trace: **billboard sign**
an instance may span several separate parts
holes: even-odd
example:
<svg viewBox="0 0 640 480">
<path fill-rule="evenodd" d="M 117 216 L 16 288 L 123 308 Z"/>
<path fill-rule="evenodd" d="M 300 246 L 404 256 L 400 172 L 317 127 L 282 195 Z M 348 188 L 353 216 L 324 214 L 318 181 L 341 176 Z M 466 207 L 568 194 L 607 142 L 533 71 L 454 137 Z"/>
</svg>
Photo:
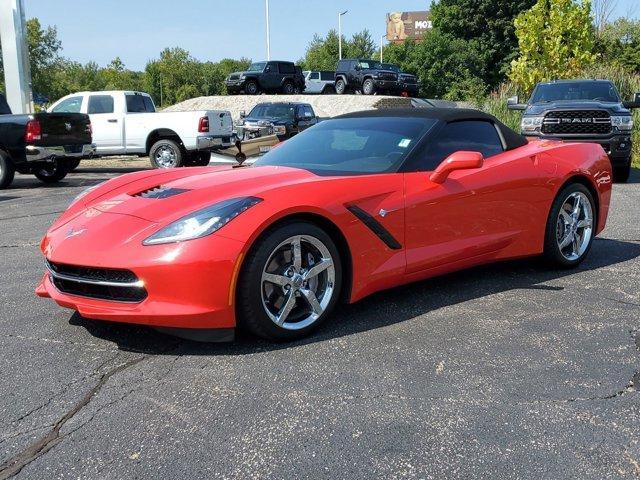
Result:
<svg viewBox="0 0 640 480">
<path fill-rule="evenodd" d="M 402 42 L 409 38 L 419 40 L 425 32 L 432 28 L 432 23 L 430 19 L 430 12 L 426 11 L 419 11 L 415 12 L 394 12 L 388 13 L 386 17 L 387 29 L 387 40 L 390 42 Z"/>
</svg>

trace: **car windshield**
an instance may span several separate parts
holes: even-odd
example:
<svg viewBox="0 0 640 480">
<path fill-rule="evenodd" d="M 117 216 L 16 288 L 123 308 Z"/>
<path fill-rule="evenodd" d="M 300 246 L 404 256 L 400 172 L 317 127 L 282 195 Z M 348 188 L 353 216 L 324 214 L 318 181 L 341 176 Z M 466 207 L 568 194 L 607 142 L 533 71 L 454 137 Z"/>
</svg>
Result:
<svg viewBox="0 0 640 480">
<path fill-rule="evenodd" d="M 369 60 L 367 61 L 361 61 L 357 64 L 363 69 L 372 69 L 376 70 L 378 69 L 382 69 L 382 67 L 381 63 L 376 61 Z"/>
<path fill-rule="evenodd" d="M 256 63 L 252 63 L 247 70 L 249 72 L 262 72 L 266 66 L 266 62 L 258 62 Z"/>
<path fill-rule="evenodd" d="M 281 145 L 256 161 L 255 166 L 267 165 L 292 167 L 305 169 L 319 175 L 350 175 L 384 173 L 397 171 L 413 148 L 429 129 L 436 124 L 436 120 L 425 118 L 370 117 L 337 119 L 324 121 L 285 142 Z"/>
<path fill-rule="evenodd" d="M 381 66 L 383 69 L 392 71 L 398 73 L 400 73 L 400 69 L 397 65 L 391 64 L 381 64 Z"/>
<path fill-rule="evenodd" d="M 249 118 L 258 119 L 264 119 L 283 118 L 294 119 L 295 107 L 296 106 L 287 104 L 259 104 L 253 108 L 248 116 Z"/>
<path fill-rule="evenodd" d="M 562 83 L 544 84 L 538 85 L 534 92 L 530 103 L 534 104 L 539 103 L 545 103 L 557 101 L 597 101 L 617 103 L 620 102 L 620 98 L 613 84 L 609 82 L 560 82 Z"/>
</svg>

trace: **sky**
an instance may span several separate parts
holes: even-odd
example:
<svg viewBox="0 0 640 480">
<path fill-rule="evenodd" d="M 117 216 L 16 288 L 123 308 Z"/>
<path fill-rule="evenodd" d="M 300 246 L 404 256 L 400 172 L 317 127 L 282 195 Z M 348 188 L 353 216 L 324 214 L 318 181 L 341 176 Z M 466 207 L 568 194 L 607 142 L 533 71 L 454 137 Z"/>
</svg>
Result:
<svg viewBox="0 0 640 480">
<path fill-rule="evenodd" d="M 203 61 L 245 57 L 255 60 L 266 59 L 265 20 L 265 0 L 25 0 L 27 18 L 37 17 L 43 25 L 56 25 L 63 48 L 62 56 L 84 63 L 94 61 L 103 67 L 118 55 L 129 69 L 142 70 L 150 59 L 157 58 L 163 48 L 178 46 L 187 50 L 195 57 Z M 377 44 L 385 31 L 385 13 L 392 11 L 417 11 L 429 9 L 430 0 L 270 0 L 271 59 L 295 60 L 303 57 L 307 45 L 315 33 L 323 35 L 329 30 L 337 27 L 337 12 L 348 10 L 342 21 L 344 36 L 348 36 L 367 28 Z M 615 16 L 624 16 L 639 0 L 619 0 Z"/>
</svg>

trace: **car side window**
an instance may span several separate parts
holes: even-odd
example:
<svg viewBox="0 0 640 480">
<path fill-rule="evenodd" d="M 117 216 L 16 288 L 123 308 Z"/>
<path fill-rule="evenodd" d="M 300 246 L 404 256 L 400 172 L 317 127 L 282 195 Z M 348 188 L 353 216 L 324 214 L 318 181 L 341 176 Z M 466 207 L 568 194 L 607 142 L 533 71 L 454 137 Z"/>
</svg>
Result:
<svg viewBox="0 0 640 480">
<path fill-rule="evenodd" d="M 279 72 L 285 74 L 291 74 L 295 73 L 295 68 L 293 64 L 287 63 L 282 63 L 280 64 L 279 65 Z"/>
<path fill-rule="evenodd" d="M 88 103 L 88 114 L 108 114 L 114 112 L 114 98 L 110 95 L 90 95 Z"/>
<path fill-rule="evenodd" d="M 311 107 L 309 106 L 305 106 L 304 109 L 304 114 L 305 118 L 312 118 L 314 117 L 314 113 Z"/>
<path fill-rule="evenodd" d="M 143 97 L 142 95 L 131 94 L 127 94 L 126 96 L 127 113 L 142 113 L 146 112 L 146 108 Z"/>
<path fill-rule="evenodd" d="M 320 76 L 321 80 L 326 81 L 333 81 L 335 78 L 335 72 L 331 71 L 322 71 L 320 74 Z"/>
<path fill-rule="evenodd" d="M 143 100 L 145 107 L 146 112 L 151 112 L 151 113 L 155 112 L 155 107 L 151 98 L 143 95 Z"/>
<path fill-rule="evenodd" d="M 312 80 L 319 80 L 320 78 L 320 73 L 318 72 L 311 72 L 310 77 L 308 77 Z"/>
<path fill-rule="evenodd" d="M 419 155 L 410 171 L 432 171 L 450 155 L 458 151 L 472 151 L 482 153 L 484 157 L 488 158 L 503 152 L 504 148 L 500 137 L 494 124 L 488 121 L 459 121 L 447 124 L 435 136 L 432 143 L 427 146 L 422 155 Z"/>
<path fill-rule="evenodd" d="M 61 102 L 52 109 L 52 112 L 57 113 L 79 113 L 81 109 L 82 101 L 82 96 L 76 96 L 65 99 Z"/>
</svg>

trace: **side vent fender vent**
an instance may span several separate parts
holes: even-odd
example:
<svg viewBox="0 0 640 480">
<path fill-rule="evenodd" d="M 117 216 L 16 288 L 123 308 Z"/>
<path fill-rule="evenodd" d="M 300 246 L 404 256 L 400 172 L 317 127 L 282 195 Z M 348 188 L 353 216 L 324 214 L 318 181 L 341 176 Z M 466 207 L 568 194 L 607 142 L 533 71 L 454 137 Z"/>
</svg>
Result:
<svg viewBox="0 0 640 480">
<path fill-rule="evenodd" d="M 162 199 L 167 198 L 184 193 L 189 191 L 188 189 L 184 189 L 168 187 L 160 185 L 134 194 L 132 196 L 136 197 L 156 199 Z"/>
</svg>

